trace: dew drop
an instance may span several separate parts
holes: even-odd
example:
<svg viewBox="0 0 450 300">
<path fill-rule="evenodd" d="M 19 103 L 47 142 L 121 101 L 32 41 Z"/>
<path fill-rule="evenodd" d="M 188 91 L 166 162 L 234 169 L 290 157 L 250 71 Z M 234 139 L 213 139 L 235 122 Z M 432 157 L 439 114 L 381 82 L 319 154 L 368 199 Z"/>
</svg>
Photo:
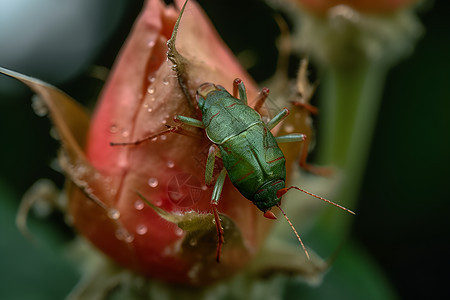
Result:
<svg viewBox="0 0 450 300">
<path fill-rule="evenodd" d="M 60 141 L 61 139 L 58 132 L 56 128 L 52 126 L 50 130 L 50 136 L 55 139 L 55 140 Z"/>
<path fill-rule="evenodd" d="M 111 208 L 113 209 L 109 209 L 108 213 L 108 217 L 114 220 L 118 220 L 120 217 L 120 213 L 117 209 Z"/>
<path fill-rule="evenodd" d="M 155 46 L 156 43 L 155 40 L 150 40 L 148 43 L 148 47 L 150 47 L 150 48 Z"/>
<path fill-rule="evenodd" d="M 118 228 L 115 233 L 115 237 L 119 240 L 123 241 L 127 243 L 131 243 L 134 239 L 134 236 L 128 232 L 125 228 Z"/>
<path fill-rule="evenodd" d="M 32 104 L 31 105 L 33 109 L 36 114 L 37 115 L 41 117 L 45 116 L 48 112 L 48 108 L 45 103 L 40 96 L 36 95 L 33 95 L 31 99 L 32 100 Z"/>
<path fill-rule="evenodd" d="M 119 130 L 117 125 L 116 124 L 112 124 L 109 129 L 109 132 L 113 134 L 117 133 Z"/>
<path fill-rule="evenodd" d="M 162 120 L 162 124 L 166 124 L 167 122 L 167 120 Z"/>
<path fill-rule="evenodd" d="M 147 233 L 148 229 L 146 225 L 141 224 L 137 226 L 136 229 L 136 233 L 139 235 L 143 235 Z"/>
<path fill-rule="evenodd" d="M 190 269 L 188 273 L 188 277 L 192 280 L 198 281 L 198 274 L 201 268 L 201 264 L 199 263 L 197 264 L 196 264 Z"/>
<path fill-rule="evenodd" d="M 147 90 L 149 94 L 154 94 L 155 92 L 155 88 L 153 87 L 149 87 Z"/>
<path fill-rule="evenodd" d="M 154 102 L 155 101 L 155 97 L 152 97 L 151 96 L 150 101 Z"/>
<path fill-rule="evenodd" d="M 134 241 L 134 235 L 131 234 L 127 232 L 125 236 L 124 240 L 126 243 L 130 243 Z"/>
<path fill-rule="evenodd" d="M 197 245 L 197 239 L 193 238 L 192 237 L 189 241 L 189 245 L 193 247 Z"/>
<path fill-rule="evenodd" d="M 164 141 L 165 140 L 167 139 L 167 136 L 165 135 L 163 135 L 159 138 Z M 164 122 L 164 124 L 165 124 L 165 123 Z"/>
<path fill-rule="evenodd" d="M 168 78 L 164 78 L 162 82 L 163 84 L 167 86 L 169 83 Z"/>
<path fill-rule="evenodd" d="M 154 204 L 157 206 L 161 206 L 162 204 L 162 199 L 158 198 L 155 202 L 154 200 Z"/>
<path fill-rule="evenodd" d="M 147 110 L 148 112 L 152 112 L 154 110 L 152 108 L 148 108 Z"/>
<path fill-rule="evenodd" d="M 113 188 L 112 187 L 109 191 L 112 196 L 115 196 L 117 193 L 117 189 Z"/>
<path fill-rule="evenodd" d="M 142 200 L 138 200 L 136 201 L 135 201 L 134 205 L 135 209 L 140 210 L 142 210 L 145 206 L 144 202 Z"/>
<path fill-rule="evenodd" d="M 155 82 L 156 78 L 157 77 L 151 75 L 148 77 L 148 81 L 151 83 Z"/>
<path fill-rule="evenodd" d="M 175 231 L 175 235 L 178 236 L 182 236 L 184 234 L 184 230 L 178 227 L 176 227 Z"/>
<path fill-rule="evenodd" d="M 204 192 L 205 191 L 209 188 L 205 185 L 202 185 L 201 188 Z"/>
<path fill-rule="evenodd" d="M 167 166 L 168 168 L 172 168 L 176 165 L 175 164 L 172 160 L 168 160 L 170 161 L 167 161 Z"/>
<path fill-rule="evenodd" d="M 158 180 L 156 178 L 152 177 L 150 179 L 149 177 L 148 184 L 149 186 L 154 188 L 158 186 Z"/>
<path fill-rule="evenodd" d="M 122 133 L 122 137 L 128 137 L 130 134 L 131 133 L 127 130 L 123 130 Z"/>
<path fill-rule="evenodd" d="M 293 132 L 294 130 L 294 126 L 291 124 L 287 124 L 284 126 L 284 130 L 289 133 Z"/>
</svg>

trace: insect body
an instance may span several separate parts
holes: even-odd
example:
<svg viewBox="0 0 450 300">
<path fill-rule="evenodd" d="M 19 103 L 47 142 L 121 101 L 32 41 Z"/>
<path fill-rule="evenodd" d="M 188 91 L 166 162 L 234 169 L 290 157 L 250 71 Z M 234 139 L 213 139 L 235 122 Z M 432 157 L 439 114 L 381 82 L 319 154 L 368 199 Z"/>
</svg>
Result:
<svg viewBox="0 0 450 300">
<path fill-rule="evenodd" d="M 222 86 L 209 83 L 205 83 L 198 88 L 196 98 L 203 117 L 201 121 L 193 118 L 182 116 L 176 116 L 175 121 L 188 125 L 204 129 L 208 137 L 213 144 L 207 158 L 205 174 L 205 182 L 210 186 L 213 181 L 214 164 L 216 158 L 221 157 L 224 165 L 215 183 L 211 203 L 216 222 L 219 238 L 219 243 L 217 253 L 217 260 L 219 260 L 221 248 L 223 241 L 223 232 L 218 215 L 217 208 L 225 178 L 227 174 L 235 187 L 239 190 L 242 195 L 251 201 L 263 212 L 265 217 L 275 219 L 275 215 L 269 210 L 276 205 L 286 218 L 297 236 L 308 257 L 308 253 L 295 229 L 280 206 L 281 197 L 290 189 L 294 188 L 344 209 L 352 213 L 353 212 L 330 201 L 296 187 L 285 188 L 286 170 L 284 156 L 277 143 L 302 141 L 307 137 L 302 134 L 292 134 L 274 137 L 270 131 L 288 115 L 289 111 L 285 108 L 278 113 L 275 117 L 266 123 L 263 122 L 259 113 L 247 105 L 245 86 L 240 79 L 235 79 L 234 84 L 234 95 L 229 94 Z M 262 102 L 268 97 L 268 90 L 263 90 L 258 102 Z"/>
<path fill-rule="evenodd" d="M 277 144 L 276 140 L 265 123 L 261 119 L 261 115 L 247 105 L 246 100 L 234 98 L 222 87 L 207 82 L 198 89 L 197 100 L 202 113 L 202 119 L 207 136 L 218 148 L 225 168 L 231 181 L 241 194 L 251 201 L 261 210 L 265 212 L 279 202 L 277 195 L 278 190 L 285 187 L 285 181 L 286 173 L 284 156 Z M 303 135 L 293 135 L 290 137 L 298 141 L 303 140 Z M 245 91 L 242 83 L 238 81 L 241 92 L 243 96 Z M 287 113 L 283 109 L 282 114 Z"/>
</svg>

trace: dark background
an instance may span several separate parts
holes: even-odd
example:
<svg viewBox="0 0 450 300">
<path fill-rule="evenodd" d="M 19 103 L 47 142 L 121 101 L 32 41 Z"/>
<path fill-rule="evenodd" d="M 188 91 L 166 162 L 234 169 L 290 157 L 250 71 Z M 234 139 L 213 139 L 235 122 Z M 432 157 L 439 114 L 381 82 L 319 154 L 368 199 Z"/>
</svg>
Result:
<svg viewBox="0 0 450 300">
<path fill-rule="evenodd" d="M 412 55 L 395 65 L 387 76 L 378 120 L 367 168 L 359 198 L 359 205 L 352 232 L 353 236 L 373 257 L 402 299 L 418 299 L 450 296 L 450 292 L 446 285 L 449 279 L 448 270 L 450 266 L 450 227 L 448 215 L 450 211 L 450 169 L 450 35 L 449 6 L 446 1 L 437 1 L 432 5 L 428 5 L 418 12 L 426 31 L 419 41 Z M 48 134 L 50 123 L 46 118 L 38 118 L 29 106 L 30 91 L 17 84 L 13 89 L 5 89 L 0 83 L 0 124 L 1 136 L 0 161 L 0 177 L 9 199 L 2 199 L 2 216 L 10 214 L 2 220 L 2 227 L 12 221 L 18 201 L 25 190 L 39 178 L 47 177 L 62 185 L 64 178 L 48 166 L 55 155 L 58 144 Z M 214 23 L 224 39 L 236 54 L 249 48 L 259 56 L 249 71 L 259 83 L 267 78 L 275 71 L 277 52 L 273 42 L 279 32 L 275 23 L 271 21 L 272 10 L 260 1 L 230 1 L 219 3 L 206 1 L 199 1 Z M 59 83 L 58 78 L 39 73 L 29 74 L 53 83 L 88 107 L 92 107 L 93 102 L 103 83 L 86 75 L 91 64 L 110 67 L 142 5 L 142 1 L 128 1 L 117 23 L 110 23 L 109 39 L 93 51 L 86 63 L 70 79 Z M 2 236 L 0 251 L 2 264 L 10 261 L 8 257 L 29 257 L 21 260 L 18 268 L 29 266 L 34 254 L 30 255 L 27 249 L 31 247 L 14 229 Z M 55 295 L 64 295 L 76 279 L 75 274 L 65 274 L 69 277 L 55 288 Z M 68 240 L 71 232 L 63 226 L 51 228 L 58 241 Z M 48 245 L 38 256 L 46 269 L 45 263 L 56 251 Z M 35 265 L 31 270 L 27 269 L 26 275 L 17 270 L 17 276 L 22 276 L 24 285 L 40 270 Z M 0 285 L 5 285 L 7 274 L 0 270 Z M 57 272 L 65 273 L 66 267 L 52 263 Z M 18 251 L 13 251 L 8 248 L 15 241 L 19 242 Z M 47 230 L 52 226 L 33 221 Z M 53 220 L 59 225 L 60 220 L 57 214 Z M 298 58 L 292 58 L 294 66 Z"/>
</svg>

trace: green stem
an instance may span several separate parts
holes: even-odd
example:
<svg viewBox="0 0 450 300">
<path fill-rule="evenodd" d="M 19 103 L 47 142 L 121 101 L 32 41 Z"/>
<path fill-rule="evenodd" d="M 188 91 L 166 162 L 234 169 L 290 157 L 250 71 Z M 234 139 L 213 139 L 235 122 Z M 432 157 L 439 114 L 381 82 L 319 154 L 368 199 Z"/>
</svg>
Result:
<svg viewBox="0 0 450 300">
<path fill-rule="evenodd" d="M 365 61 L 354 65 L 350 68 L 341 66 L 331 66 L 325 78 L 323 88 L 326 92 L 321 100 L 321 107 L 320 124 L 318 138 L 320 164 L 336 166 L 342 172 L 344 177 L 337 192 L 333 197 L 333 200 L 351 209 L 356 209 L 356 202 L 372 139 L 386 69 L 382 64 Z M 327 208 L 319 222 L 321 228 L 334 240 L 342 240 L 348 231 L 352 217 L 343 213 L 337 213 L 333 210 Z"/>
</svg>

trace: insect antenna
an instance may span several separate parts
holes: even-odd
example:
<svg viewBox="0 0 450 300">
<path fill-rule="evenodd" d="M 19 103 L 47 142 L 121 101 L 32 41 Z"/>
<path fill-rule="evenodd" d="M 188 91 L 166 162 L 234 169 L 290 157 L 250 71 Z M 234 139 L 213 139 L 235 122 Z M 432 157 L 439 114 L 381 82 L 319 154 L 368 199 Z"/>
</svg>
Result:
<svg viewBox="0 0 450 300">
<path fill-rule="evenodd" d="M 287 216 L 283 209 L 282 209 L 280 205 L 277 205 L 277 206 L 280 210 L 289 224 L 292 229 L 297 237 L 306 255 L 308 260 L 310 260 L 310 257 L 308 252 L 303 242 L 300 237 L 295 228 L 288 217 Z"/>
<path fill-rule="evenodd" d="M 304 193 L 326 202 L 335 206 L 352 214 L 355 215 L 355 212 L 327 199 L 319 196 L 307 191 L 295 186 L 291 186 L 291 187 L 278 190 L 277 195 L 279 199 L 282 196 L 288 191 L 293 188 L 298 190 Z"/>
</svg>

